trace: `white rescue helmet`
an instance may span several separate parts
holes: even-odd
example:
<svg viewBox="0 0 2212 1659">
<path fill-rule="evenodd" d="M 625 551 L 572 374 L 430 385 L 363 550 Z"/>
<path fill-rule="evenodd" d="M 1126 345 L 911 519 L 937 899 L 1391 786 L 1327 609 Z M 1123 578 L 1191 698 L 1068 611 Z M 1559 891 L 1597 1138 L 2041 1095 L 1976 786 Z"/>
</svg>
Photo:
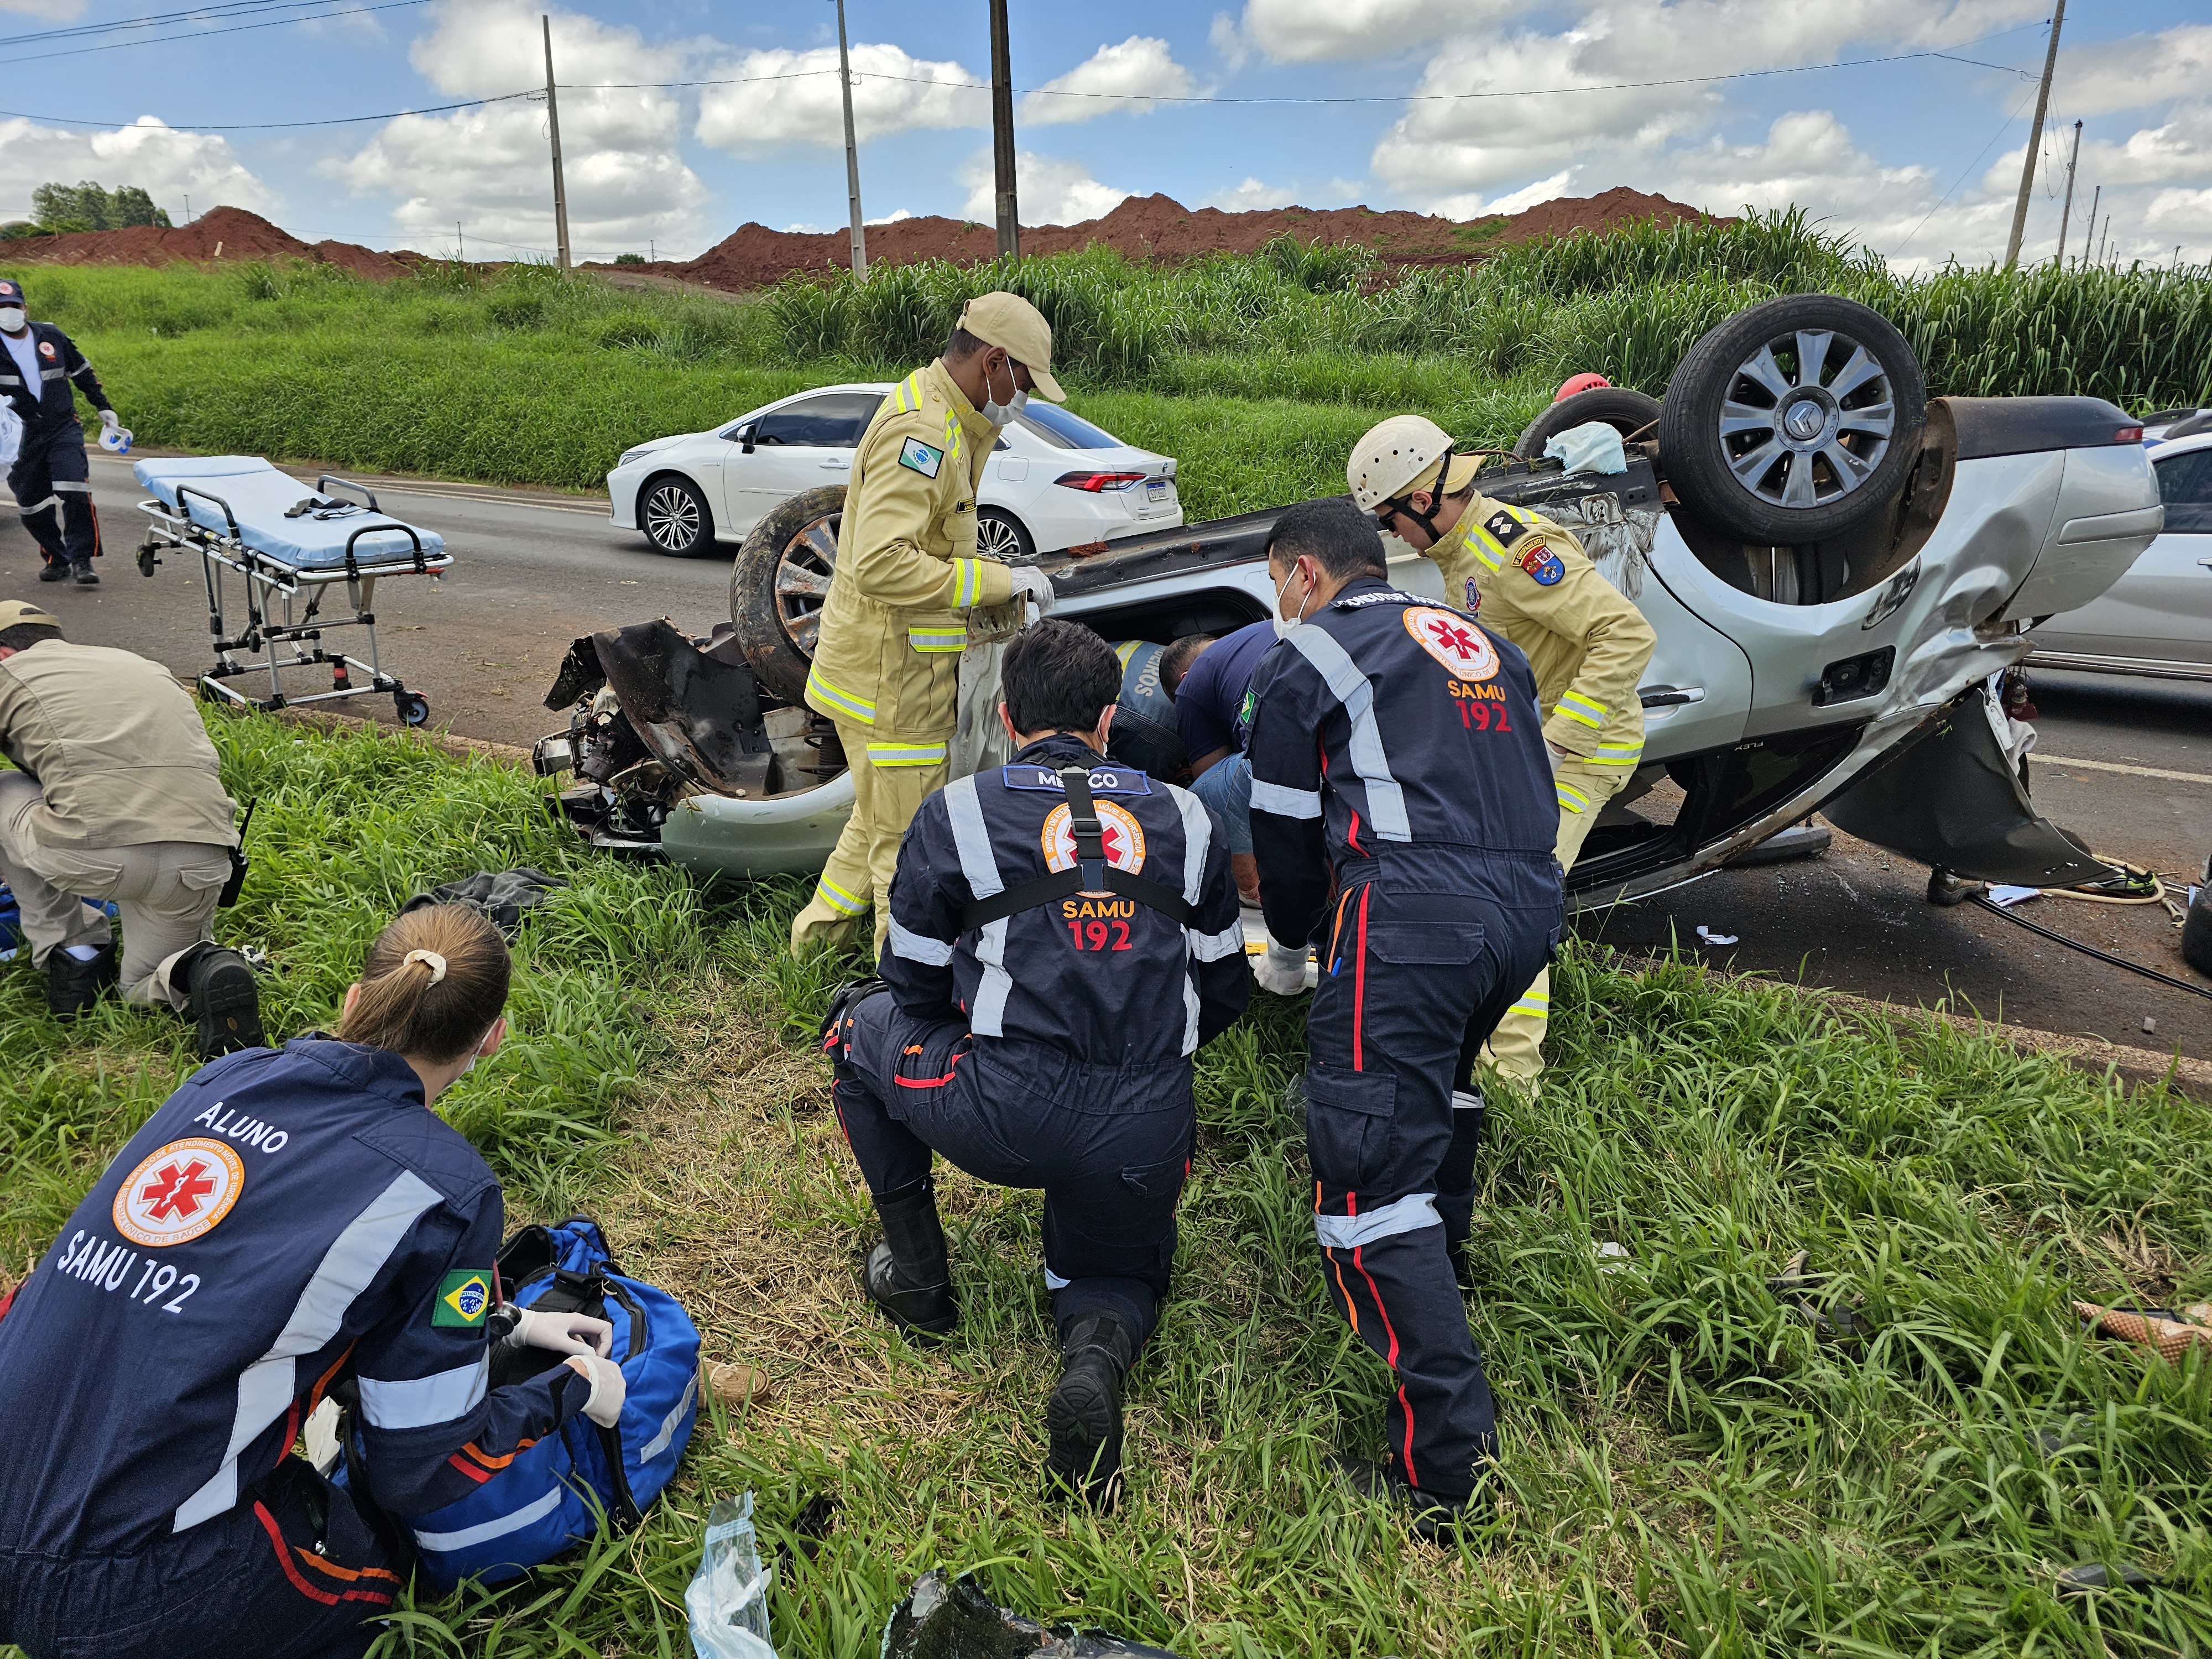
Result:
<svg viewBox="0 0 2212 1659">
<path fill-rule="evenodd" d="M 1384 502 L 1406 495 L 1424 475 L 1438 469 L 1439 459 L 1449 453 L 1453 441 L 1443 428 L 1424 416 L 1401 415 L 1388 418 L 1370 429 L 1354 446 L 1347 460 L 1346 480 L 1355 503 L 1361 510 L 1371 514 Z"/>
</svg>

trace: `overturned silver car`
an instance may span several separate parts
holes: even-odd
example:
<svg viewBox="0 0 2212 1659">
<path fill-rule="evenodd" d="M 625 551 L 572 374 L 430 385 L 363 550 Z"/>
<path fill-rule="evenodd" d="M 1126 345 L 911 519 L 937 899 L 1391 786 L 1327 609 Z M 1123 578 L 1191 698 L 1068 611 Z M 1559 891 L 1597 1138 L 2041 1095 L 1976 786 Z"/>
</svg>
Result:
<svg viewBox="0 0 2212 1659">
<path fill-rule="evenodd" d="M 1606 577 L 1641 608 L 1660 641 L 1641 692 L 1648 728 L 1643 764 L 1594 829 L 1569 887 L 1584 902 L 1650 894 L 1705 874 L 1818 809 L 1850 832 L 1944 870 L 1979 879 L 2061 884 L 2109 874 L 2035 813 L 1991 684 L 2028 652 L 2027 628 L 2102 593 L 2158 535 L 2164 512 L 2136 423 L 2112 404 L 2088 398 L 1926 399 L 1911 349 L 1876 313 L 1832 296 L 1799 295 L 1752 307 L 1700 340 L 1673 378 L 1664 403 L 1607 387 L 1555 404 L 1479 483 L 1484 493 L 1551 516 L 1576 531 Z M 562 801 L 578 827 L 610 850 L 657 852 L 692 870 L 750 876 L 818 870 L 849 813 L 853 791 L 833 728 L 803 705 L 806 664 L 835 562 L 842 489 L 793 496 L 757 526 L 733 566 L 731 620 L 697 639 L 656 622 L 580 639 L 547 704 L 571 711 L 568 728 L 539 744 L 540 770 L 578 774 Z M 1265 548 L 1277 508 L 1040 558 L 1060 594 L 1059 614 L 1117 641 L 1130 671 L 1117 757 L 1171 777 L 1183 763 L 1170 706 L 1145 676 L 1159 645 L 1189 632 L 1223 633 L 1268 614 Z M 1538 456 L 1550 434 L 1595 418 L 1622 430 L 1629 465 L 1621 473 L 1569 473 Z M 1394 541 L 1393 577 L 1407 589 L 1443 598 L 1435 567 Z"/>
</svg>

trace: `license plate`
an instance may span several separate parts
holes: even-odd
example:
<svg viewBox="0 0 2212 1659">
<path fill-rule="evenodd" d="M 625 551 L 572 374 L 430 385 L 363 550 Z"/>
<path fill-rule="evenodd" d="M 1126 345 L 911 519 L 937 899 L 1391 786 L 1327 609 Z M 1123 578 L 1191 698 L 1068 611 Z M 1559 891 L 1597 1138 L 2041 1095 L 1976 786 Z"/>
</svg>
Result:
<svg viewBox="0 0 2212 1659">
<path fill-rule="evenodd" d="M 1164 501 L 1170 490 L 1168 482 L 1164 479 L 1152 479 L 1146 482 L 1147 502 L 1155 503 Z"/>
</svg>

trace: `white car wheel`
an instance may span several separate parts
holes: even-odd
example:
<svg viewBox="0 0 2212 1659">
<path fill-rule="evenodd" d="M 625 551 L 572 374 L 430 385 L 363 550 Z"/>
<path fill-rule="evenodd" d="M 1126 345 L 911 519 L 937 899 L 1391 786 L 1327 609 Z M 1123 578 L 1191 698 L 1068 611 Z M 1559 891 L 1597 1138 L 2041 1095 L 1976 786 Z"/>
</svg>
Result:
<svg viewBox="0 0 2212 1659">
<path fill-rule="evenodd" d="M 711 548 L 714 532 L 710 511 L 702 494 L 686 479 L 668 474 L 650 481 L 641 494 L 638 518 L 645 536 L 657 551 L 673 556 L 690 556 Z"/>
</svg>

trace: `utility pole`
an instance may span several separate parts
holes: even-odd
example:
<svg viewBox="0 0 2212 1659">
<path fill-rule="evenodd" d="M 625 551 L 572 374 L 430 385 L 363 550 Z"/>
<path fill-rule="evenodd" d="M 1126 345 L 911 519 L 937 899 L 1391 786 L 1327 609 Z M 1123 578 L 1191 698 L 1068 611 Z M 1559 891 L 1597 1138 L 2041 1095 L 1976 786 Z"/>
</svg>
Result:
<svg viewBox="0 0 2212 1659">
<path fill-rule="evenodd" d="M 2100 230 L 2097 245 L 2096 263 L 2101 267 L 2104 262 L 2106 240 L 2106 234 L 2109 231 L 2111 216 L 2105 216 L 2102 227 Z"/>
<path fill-rule="evenodd" d="M 542 15 L 546 67 L 546 95 L 548 106 L 557 241 L 557 262 L 559 270 L 566 274 L 571 268 L 569 232 L 557 112 L 556 93 L 550 29 L 550 16 Z"/>
<path fill-rule="evenodd" d="M 2085 225 L 2085 237 L 2083 252 L 2081 258 L 2081 265 L 2085 268 L 2090 263 L 2091 244 L 2094 234 L 2101 197 L 2101 184 L 2094 191 L 2091 212 Z"/>
<path fill-rule="evenodd" d="M 1012 96 L 1006 0 L 991 0 L 989 11 L 993 67 L 992 95 L 997 226 L 997 252 L 1003 258 L 1018 258 L 1019 246 Z"/>
<path fill-rule="evenodd" d="M 2074 136 L 2072 149 L 2066 172 L 2066 184 L 2060 236 L 2057 240 L 2058 262 L 2062 269 L 2070 222 L 2070 208 L 2075 179 L 2075 175 L 2083 123 L 2078 119 L 2074 125 Z"/>
<path fill-rule="evenodd" d="M 844 0 L 836 0 L 844 137 L 848 173 L 852 271 L 856 279 L 866 279 L 867 269 L 850 72 L 848 61 Z"/>
<path fill-rule="evenodd" d="M 2057 0 L 2051 25 L 2045 68 L 2040 80 L 2004 265 L 2010 270 L 2017 265 L 2031 195 L 2036 157 L 2044 137 L 2045 125 L 2066 0 Z"/>
<path fill-rule="evenodd" d="M 457 246 L 458 250 L 457 263 L 464 266 L 466 264 L 465 236 L 461 222 L 457 222 Z"/>
</svg>

